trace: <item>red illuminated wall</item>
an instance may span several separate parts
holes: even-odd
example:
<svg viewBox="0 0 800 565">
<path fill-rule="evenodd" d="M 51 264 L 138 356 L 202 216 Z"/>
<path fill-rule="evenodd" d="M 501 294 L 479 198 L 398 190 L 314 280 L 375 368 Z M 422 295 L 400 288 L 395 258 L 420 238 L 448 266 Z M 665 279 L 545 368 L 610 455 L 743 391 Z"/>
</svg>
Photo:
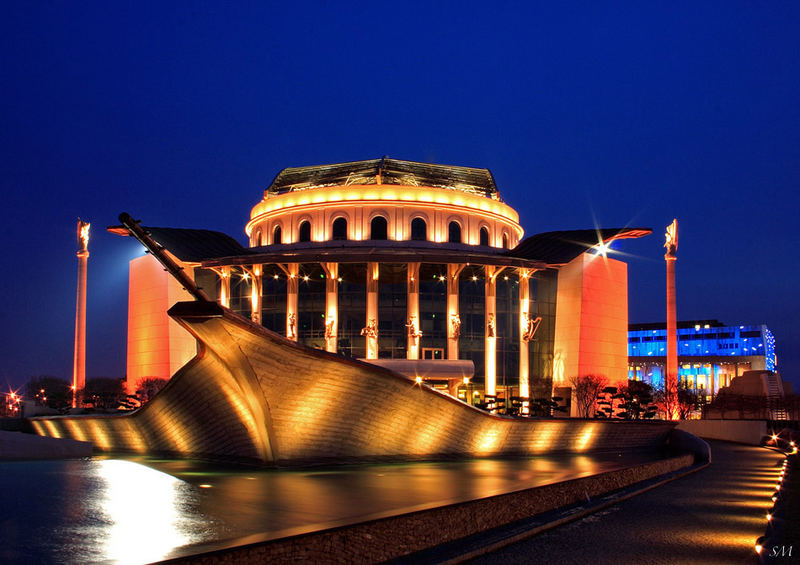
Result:
<svg viewBox="0 0 800 565">
<path fill-rule="evenodd" d="M 610 384 L 615 385 L 627 382 L 627 333 L 628 327 L 627 278 L 627 265 L 620 261 L 584 253 L 559 270 L 554 357 L 554 386 L 569 386 L 569 377 L 592 374 L 606 376 Z"/>
<path fill-rule="evenodd" d="M 192 299 L 149 253 L 130 262 L 129 273 L 128 335 L 127 350 L 127 384 L 129 393 L 134 393 L 139 380 L 146 377 L 153 377 L 169 379 L 175 371 L 196 354 L 196 342 L 185 330 L 167 315 L 167 311 L 176 301 Z"/>
</svg>

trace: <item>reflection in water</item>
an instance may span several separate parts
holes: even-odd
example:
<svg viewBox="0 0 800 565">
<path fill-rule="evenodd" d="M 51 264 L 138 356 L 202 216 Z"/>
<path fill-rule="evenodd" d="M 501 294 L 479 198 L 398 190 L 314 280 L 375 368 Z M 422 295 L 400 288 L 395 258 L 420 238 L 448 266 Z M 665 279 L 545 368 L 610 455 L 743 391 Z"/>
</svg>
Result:
<svg viewBox="0 0 800 565">
<path fill-rule="evenodd" d="M 117 562 L 122 563 L 144 563 L 203 550 L 246 536 L 267 539 L 534 487 L 602 472 L 656 458 L 656 454 L 583 454 L 576 456 L 548 456 L 514 459 L 483 459 L 452 461 L 354 465 L 320 468 L 270 470 L 212 465 L 196 461 L 147 458 L 142 456 L 61 461 L 0 463 L 0 507 L 7 511 L 0 518 L 0 563 L 58 562 L 65 563 Z"/>
<path fill-rule="evenodd" d="M 95 501 L 105 526 L 103 536 L 98 539 L 103 545 L 102 553 L 105 558 L 121 563 L 145 563 L 163 559 L 171 549 L 200 540 L 192 535 L 196 520 L 182 509 L 191 493 L 186 484 L 169 475 L 140 464 L 129 461 L 108 459 L 100 461 L 96 468 L 97 474 L 106 482 Z"/>
</svg>

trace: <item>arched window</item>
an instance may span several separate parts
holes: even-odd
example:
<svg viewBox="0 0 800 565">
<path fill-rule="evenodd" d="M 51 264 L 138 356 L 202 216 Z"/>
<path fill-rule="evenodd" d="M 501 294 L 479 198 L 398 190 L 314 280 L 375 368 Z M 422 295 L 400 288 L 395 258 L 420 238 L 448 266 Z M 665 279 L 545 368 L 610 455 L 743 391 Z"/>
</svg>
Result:
<svg viewBox="0 0 800 565">
<path fill-rule="evenodd" d="M 412 220 L 411 225 L 411 239 L 417 241 L 427 241 L 427 225 L 424 219 L 417 217 Z"/>
<path fill-rule="evenodd" d="M 504 249 L 508 249 L 509 247 L 509 239 L 507 234 L 505 232 L 502 237 L 502 245 Z"/>
<path fill-rule="evenodd" d="M 340 217 L 333 221 L 332 230 L 332 240 L 348 240 L 347 227 L 347 221 L 345 217 Z"/>
<path fill-rule="evenodd" d="M 480 240 L 479 244 L 482 246 L 489 246 L 489 233 L 487 228 L 485 227 L 481 227 L 480 232 Z"/>
<path fill-rule="evenodd" d="M 262 231 L 260 227 L 255 233 L 254 236 L 253 242 L 253 246 L 260 246 L 262 243 L 261 238 L 262 240 Z"/>
<path fill-rule="evenodd" d="M 272 244 L 281 244 L 282 242 L 282 230 L 280 226 L 275 226 L 274 230 L 273 231 Z"/>
<path fill-rule="evenodd" d="M 388 232 L 388 226 L 387 221 L 384 217 L 380 216 L 376 216 L 371 220 L 370 229 L 370 240 L 385 240 L 389 238 L 387 236 Z"/>
<path fill-rule="evenodd" d="M 311 225 L 309 221 L 302 221 L 299 226 L 299 230 L 298 241 L 301 242 L 311 242 Z"/>
<path fill-rule="evenodd" d="M 456 222 L 454 221 L 449 223 L 449 234 L 448 241 L 452 243 L 461 243 L 461 226 Z"/>
</svg>

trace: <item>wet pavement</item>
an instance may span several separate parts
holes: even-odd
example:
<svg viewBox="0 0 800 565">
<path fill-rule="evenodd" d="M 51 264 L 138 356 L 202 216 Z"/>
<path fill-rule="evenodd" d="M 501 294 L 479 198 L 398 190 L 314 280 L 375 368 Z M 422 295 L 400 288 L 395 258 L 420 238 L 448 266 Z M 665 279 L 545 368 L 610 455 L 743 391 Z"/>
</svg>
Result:
<svg viewBox="0 0 800 565">
<path fill-rule="evenodd" d="M 543 533 L 472 561 L 476 564 L 594 564 L 679 564 L 730 565 L 739 563 L 756 564 L 758 559 L 754 548 L 756 539 L 764 533 L 767 513 L 784 458 L 782 454 L 763 448 L 711 441 L 712 461 L 708 467 L 610 507 L 580 520 Z"/>
</svg>

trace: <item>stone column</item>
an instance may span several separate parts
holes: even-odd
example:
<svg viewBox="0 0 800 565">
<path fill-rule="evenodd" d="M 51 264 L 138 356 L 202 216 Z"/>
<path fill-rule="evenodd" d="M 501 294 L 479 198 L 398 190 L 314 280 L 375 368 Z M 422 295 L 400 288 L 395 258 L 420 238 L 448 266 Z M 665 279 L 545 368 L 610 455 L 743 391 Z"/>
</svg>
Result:
<svg viewBox="0 0 800 565">
<path fill-rule="evenodd" d="M 367 263 L 366 276 L 366 287 L 367 291 L 366 304 L 366 328 L 374 327 L 377 332 L 379 317 L 378 301 L 379 281 L 379 263 L 375 262 Z M 366 335 L 366 359 L 377 359 L 379 346 L 379 333 L 373 336 Z"/>
<path fill-rule="evenodd" d="M 220 269 L 215 271 L 220 278 L 220 292 L 219 301 L 220 305 L 226 308 L 230 308 L 231 284 L 231 267 L 221 267 Z"/>
<path fill-rule="evenodd" d="M 530 269 L 518 269 L 519 293 L 519 378 L 520 396 L 524 398 L 530 398 L 529 373 L 529 341 L 534 336 L 527 336 L 530 314 L 529 285 Z M 522 404 L 522 413 L 527 414 L 529 410 L 529 401 L 523 399 Z"/>
<path fill-rule="evenodd" d="M 250 298 L 251 304 L 251 319 L 254 323 L 261 324 L 262 314 L 262 265 L 258 264 L 252 265 L 251 274 L 251 294 Z"/>
<path fill-rule="evenodd" d="M 458 359 L 459 355 L 459 345 L 460 329 L 461 323 L 459 309 L 459 276 L 465 265 L 463 264 L 447 264 L 447 310 L 448 316 L 447 337 L 448 335 L 447 359 Z"/>
<path fill-rule="evenodd" d="M 297 320 L 298 306 L 299 276 L 299 264 L 295 263 L 290 263 L 285 265 L 278 265 L 287 277 L 286 323 L 286 337 L 291 340 L 298 341 L 298 318 Z"/>
<path fill-rule="evenodd" d="M 485 323 L 485 394 L 490 395 L 496 395 L 496 372 L 497 374 L 496 361 L 497 349 L 496 345 L 497 331 L 496 308 L 496 278 L 505 268 L 488 265 L 485 268 Z"/>
<path fill-rule="evenodd" d="M 666 316 L 667 320 L 666 337 L 666 376 L 665 385 L 668 399 L 672 400 L 670 419 L 677 419 L 678 360 L 677 343 L 675 266 L 677 245 L 677 219 L 673 221 L 667 229 L 665 246 L 667 250 L 665 254 L 666 270 L 666 295 L 667 309 Z"/>
<path fill-rule="evenodd" d="M 332 262 L 326 262 L 321 264 L 326 276 L 326 322 L 325 337 L 326 351 L 335 353 L 338 349 L 338 263 Z"/>
<path fill-rule="evenodd" d="M 86 326 L 86 303 L 88 259 L 89 255 L 88 246 L 90 223 L 78 220 L 77 228 L 79 247 L 77 252 L 78 264 L 75 331 L 73 368 L 72 407 L 76 407 L 78 395 L 85 387 Z"/>
<path fill-rule="evenodd" d="M 407 264 L 407 314 L 409 327 L 407 334 L 407 359 L 419 359 L 420 349 L 420 335 L 413 335 L 422 333 L 419 330 L 421 323 L 419 316 L 419 276 L 420 262 L 415 262 Z"/>
</svg>

